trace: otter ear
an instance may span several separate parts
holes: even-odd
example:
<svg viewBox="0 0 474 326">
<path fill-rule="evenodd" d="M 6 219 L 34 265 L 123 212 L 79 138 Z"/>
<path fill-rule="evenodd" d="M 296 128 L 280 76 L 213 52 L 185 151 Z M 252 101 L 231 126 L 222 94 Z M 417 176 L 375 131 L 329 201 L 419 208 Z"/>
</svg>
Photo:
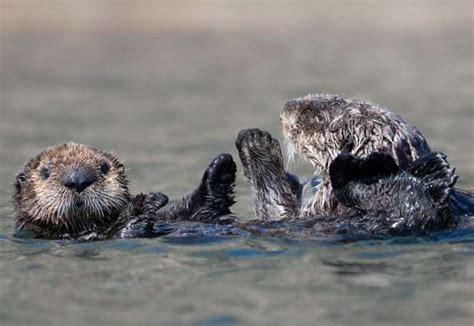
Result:
<svg viewBox="0 0 474 326">
<path fill-rule="evenodd" d="M 21 171 L 23 172 L 18 173 L 16 177 L 17 182 L 22 183 L 20 184 L 24 184 L 26 181 L 26 176 L 25 172 Z"/>
<path fill-rule="evenodd" d="M 15 186 L 17 189 L 18 190 L 20 190 L 22 186 L 26 183 L 26 173 L 23 171 L 16 175 L 16 179 Z"/>
<path fill-rule="evenodd" d="M 117 169 L 120 173 L 124 173 L 125 171 L 125 167 L 123 163 L 122 162 L 118 162 L 117 165 Z"/>
</svg>

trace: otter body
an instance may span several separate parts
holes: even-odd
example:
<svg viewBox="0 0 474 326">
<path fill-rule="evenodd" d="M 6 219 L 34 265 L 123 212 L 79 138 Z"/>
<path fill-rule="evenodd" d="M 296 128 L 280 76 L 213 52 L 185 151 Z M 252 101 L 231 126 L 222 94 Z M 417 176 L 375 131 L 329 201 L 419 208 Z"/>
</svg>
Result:
<svg viewBox="0 0 474 326">
<path fill-rule="evenodd" d="M 16 178 L 13 200 L 16 217 L 16 226 L 19 231 L 29 232 L 38 237 L 54 239 L 60 238 L 73 239 L 98 240 L 119 237 L 148 237 L 162 235 L 166 230 L 154 228 L 155 221 L 190 221 L 203 222 L 216 221 L 220 216 L 228 214 L 233 203 L 233 191 L 236 168 L 231 156 L 227 154 L 221 154 L 209 165 L 197 189 L 175 205 L 168 208 L 161 208 L 169 202 L 167 197 L 160 193 L 150 193 L 131 196 L 128 189 L 128 183 L 123 164 L 113 155 L 83 144 L 67 143 L 47 149 L 29 161 Z"/>
<path fill-rule="evenodd" d="M 281 118 L 290 156 L 297 153 L 314 166 L 316 177 L 304 183 L 285 170 L 279 143 L 268 133 L 255 128 L 240 131 L 236 144 L 245 174 L 252 186 L 256 220 L 239 221 L 226 217 L 233 202 L 233 191 L 236 167 L 230 154 L 222 154 L 212 161 L 195 191 L 173 206 L 164 208 L 169 198 L 159 192 L 130 196 L 123 166 L 115 156 L 85 145 L 69 143 L 49 148 L 27 163 L 24 169 L 16 177 L 14 200 L 18 230 L 30 232 L 39 237 L 90 240 L 137 237 L 153 237 L 167 234 L 184 235 L 250 235 L 281 236 L 306 239 L 326 234 L 400 235 L 419 234 L 452 228 L 462 223 L 464 217 L 474 215 L 474 195 L 470 192 L 454 188 L 457 177 L 443 154 L 432 151 L 422 134 L 411 124 L 398 115 L 368 103 L 355 100 L 347 100 L 331 95 L 310 95 L 290 101 L 285 105 Z"/>
<path fill-rule="evenodd" d="M 244 168 L 244 173 L 252 184 L 255 213 L 262 220 L 285 220 L 291 218 L 311 220 L 318 219 L 331 230 L 337 230 L 345 219 L 355 230 L 368 230 L 373 233 L 423 232 L 444 229 L 458 225 L 463 218 L 474 214 L 474 198 L 471 192 L 453 188 L 457 178 L 443 154 L 433 152 L 419 130 L 400 116 L 387 110 L 368 103 L 355 100 L 346 100 L 333 95 L 309 95 L 302 98 L 291 100 L 285 106 L 281 115 L 282 125 L 290 159 L 296 152 L 313 165 L 316 177 L 302 184 L 298 178 L 285 171 L 282 154 L 278 143 L 269 133 L 256 129 L 242 130 L 235 142 Z M 359 176 L 349 173 L 337 173 L 351 171 Z"/>
</svg>

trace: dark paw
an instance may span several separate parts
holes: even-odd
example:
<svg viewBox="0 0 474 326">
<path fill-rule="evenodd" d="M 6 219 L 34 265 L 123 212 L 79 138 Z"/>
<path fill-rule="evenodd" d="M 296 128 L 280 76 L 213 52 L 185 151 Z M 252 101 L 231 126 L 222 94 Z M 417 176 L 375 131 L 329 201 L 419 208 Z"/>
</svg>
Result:
<svg viewBox="0 0 474 326">
<path fill-rule="evenodd" d="M 277 170 L 283 170 L 283 161 L 280 146 L 277 140 L 272 137 L 270 133 L 257 129 L 247 129 L 240 131 L 236 140 L 236 146 L 239 152 L 239 155 L 244 168 L 244 174 L 250 179 L 255 173 L 255 169 L 259 167 L 269 167 L 273 166 L 277 168 Z"/>
<path fill-rule="evenodd" d="M 438 152 L 432 152 L 428 154 L 417 159 L 408 170 L 411 174 L 417 177 L 423 178 L 436 172 L 441 172 L 446 171 L 450 169 L 449 163 L 447 161 L 447 157 L 445 154 Z"/>
<path fill-rule="evenodd" d="M 364 159 L 359 158 L 352 154 L 345 152 L 343 152 L 336 157 L 331 164 L 329 169 L 332 183 L 335 188 L 339 188 L 352 181 L 368 184 L 377 183 L 380 179 L 389 177 L 400 172 L 400 168 L 396 163 L 391 155 L 378 152 L 374 152 Z"/>
<path fill-rule="evenodd" d="M 193 199 L 193 204 L 199 208 L 193 213 L 192 220 L 204 222 L 213 222 L 217 217 L 231 213 L 229 208 L 235 203 L 234 198 L 234 189 L 236 173 L 236 166 L 230 154 L 221 154 L 211 162 L 204 175 L 198 193 L 198 197 Z"/>
<path fill-rule="evenodd" d="M 451 191 L 455 184 L 458 178 L 455 172 L 455 169 L 450 166 L 448 162 L 445 154 L 438 152 L 432 152 L 416 160 L 409 169 L 408 172 L 414 176 L 421 179 L 429 191 L 432 198 L 438 206 L 443 206 L 447 205 L 451 196 Z M 456 201 L 453 197 L 452 201 Z"/>
<path fill-rule="evenodd" d="M 122 237 L 121 233 L 128 232 L 127 230 L 131 230 L 136 225 L 141 224 L 143 228 L 151 228 L 153 225 L 153 221 L 157 218 L 157 214 L 160 209 L 168 203 L 168 197 L 162 193 L 158 192 L 153 192 L 151 193 L 140 193 L 133 197 L 126 210 L 122 212 L 117 220 L 105 231 L 104 236 L 105 238 Z"/>
<path fill-rule="evenodd" d="M 343 152 L 336 157 L 331 163 L 329 169 L 330 176 L 332 185 L 335 190 L 340 189 L 350 182 L 361 178 L 363 171 L 361 170 L 361 166 L 362 160 L 351 154 L 346 152 Z"/>
<path fill-rule="evenodd" d="M 148 193 L 144 194 L 145 197 L 143 203 L 143 214 L 156 214 L 156 212 L 168 203 L 168 197 L 164 194 L 160 192 L 150 192 L 152 193 Z"/>
<path fill-rule="evenodd" d="M 365 174 L 368 178 L 372 178 L 378 179 L 388 177 L 397 173 L 402 172 L 400 168 L 397 164 L 392 156 L 388 154 L 379 152 L 372 152 L 367 158 L 363 160 L 362 165 L 363 169 L 367 172 Z"/>
<path fill-rule="evenodd" d="M 150 193 L 141 193 L 137 195 L 132 199 L 131 204 L 132 209 L 129 213 L 133 216 L 144 216 L 144 217 L 148 216 L 151 218 L 156 215 L 159 209 L 166 205 L 168 202 L 168 198 L 165 194 L 158 192 L 152 192 Z"/>
<path fill-rule="evenodd" d="M 236 172 L 236 165 L 233 160 L 232 156 L 229 154 L 221 154 L 213 160 L 206 171 L 202 180 L 204 185 L 206 186 L 210 193 L 207 195 L 214 195 L 218 194 L 221 195 L 232 194 L 235 180 Z"/>
</svg>

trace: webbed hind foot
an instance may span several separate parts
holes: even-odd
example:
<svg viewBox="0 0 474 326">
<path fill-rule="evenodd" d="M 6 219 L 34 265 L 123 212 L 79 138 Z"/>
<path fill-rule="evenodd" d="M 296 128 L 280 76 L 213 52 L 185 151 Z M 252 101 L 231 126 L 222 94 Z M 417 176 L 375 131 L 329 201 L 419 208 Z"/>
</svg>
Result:
<svg viewBox="0 0 474 326">
<path fill-rule="evenodd" d="M 257 129 L 247 129 L 241 131 L 237 137 L 236 144 L 244 170 L 244 174 L 248 179 L 252 186 L 254 202 L 254 207 L 256 216 L 262 219 L 269 220 L 281 219 L 281 218 L 298 216 L 299 208 L 299 204 L 294 185 L 289 180 L 285 171 L 280 146 L 277 140 L 272 137 L 268 132 Z"/>
</svg>

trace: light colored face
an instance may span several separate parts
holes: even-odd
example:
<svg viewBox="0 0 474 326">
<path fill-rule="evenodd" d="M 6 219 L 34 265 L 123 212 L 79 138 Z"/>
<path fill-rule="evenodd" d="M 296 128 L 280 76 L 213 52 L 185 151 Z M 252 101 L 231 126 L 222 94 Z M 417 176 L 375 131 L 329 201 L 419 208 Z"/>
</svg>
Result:
<svg viewBox="0 0 474 326">
<path fill-rule="evenodd" d="M 78 226 L 85 221 L 96 220 L 99 224 L 101 219 L 106 219 L 124 208 L 129 198 L 128 188 L 123 166 L 113 155 L 102 152 L 92 147 L 73 143 L 67 143 L 46 150 L 28 163 L 24 171 L 17 176 L 17 191 L 20 197 L 18 209 L 28 215 L 33 219 L 40 222 Z"/>
<path fill-rule="evenodd" d="M 408 168 L 413 161 L 431 151 L 427 142 L 419 130 L 413 125 L 400 116 L 388 110 L 369 103 L 353 99 L 344 99 L 334 95 L 315 94 L 289 101 L 285 106 L 281 115 L 283 133 L 288 144 L 290 154 L 296 152 L 313 165 L 320 172 L 328 173 L 330 164 L 341 151 L 342 146 L 349 140 L 353 145 L 350 153 L 360 157 L 365 157 L 373 152 L 382 152 L 392 155 L 398 165 L 404 169 Z"/>
<path fill-rule="evenodd" d="M 281 114 L 281 119 L 283 134 L 287 143 L 287 148 L 290 157 L 297 153 L 304 159 L 309 162 L 316 168 L 320 170 L 328 170 L 330 162 L 339 154 L 341 146 L 344 140 L 344 131 L 341 127 L 342 118 L 344 113 L 344 109 L 337 106 L 337 97 L 326 95 L 309 95 L 305 97 L 291 100 L 287 102 Z"/>
</svg>

